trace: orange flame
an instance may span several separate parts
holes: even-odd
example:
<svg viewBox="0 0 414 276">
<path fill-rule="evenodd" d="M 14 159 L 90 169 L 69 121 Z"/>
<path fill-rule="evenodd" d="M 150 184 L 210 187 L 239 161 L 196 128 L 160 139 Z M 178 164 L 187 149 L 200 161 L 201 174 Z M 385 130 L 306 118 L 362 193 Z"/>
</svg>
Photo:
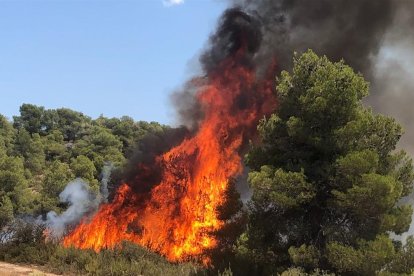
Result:
<svg viewBox="0 0 414 276">
<path fill-rule="evenodd" d="M 225 204 L 224 196 L 229 184 L 229 179 L 242 173 L 242 162 L 239 152 L 243 143 L 250 138 L 259 119 L 273 109 L 275 103 L 272 91 L 272 79 L 264 81 L 256 76 L 254 68 L 243 63 L 243 53 L 238 53 L 222 63 L 215 72 L 210 73 L 204 86 L 199 87 L 196 96 L 204 112 L 204 120 L 200 123 L 198 131 L 193 137 L 184 139 L 182 143 L 156 158 L 162 169 L 162 181 L 151 190 L 149 195 L 135 194 L 128 184 L 121 184 L 112 202 L 101 206 L 99 210 L 90 220 L 84 219 L 76 229 L 63 239 L 64 246 L 73 246 L 84 249 L 91 248 L 97 251 L 103 248 L 112 248 L 124 240 L 133 242 L 144 246 L 163 255 L 171 261 L 182 261 L 192 259 L 200 260 L 207 265 L 210 259 L 202 254 L 207 250 L 215 248 L 217 244 L 216 237 L 212 233 L 222 228 L 225 222 L 219 219 L 216 211 L 217 207 Z"/>
</svg>

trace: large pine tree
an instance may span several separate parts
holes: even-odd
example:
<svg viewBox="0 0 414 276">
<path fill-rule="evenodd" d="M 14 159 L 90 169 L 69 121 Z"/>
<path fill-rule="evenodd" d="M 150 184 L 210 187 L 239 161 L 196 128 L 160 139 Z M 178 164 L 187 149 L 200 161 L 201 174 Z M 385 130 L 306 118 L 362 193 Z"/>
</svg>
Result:
<svg viewBox="0 0 414 276">
<path fill-rule="evenodd" d="M 363 105 L 362 99 L 368 95 L 369 85 L 364 78 L 342 62 L 332 63 L 325 57 L 319 57 L 310 50 L 301 56 L 295 56 L 293 73 L 283 72 L 278 81 L 277 89 L 280 102 L 277 111 L 268 118 L 261 121 L 258 128 L 263 143 L 253 148 L 247 156 L 247 162 L 252 171 L 248 177 L 254 194 L 249 206 L 249 223 L 247 232 L 241 239 L 239 246 L 240 252 L 247 255 L 258 264 L 256 272 L 266 274 L 297 265 L 309 271 L 319 268 L 343 274 L 371 275 L 390 268 L 401 248 L 401 244 L 392 240 L 389 233 L 400 234 L 408 230 L 411 221 L 412 207 L 399 204 L 400 200 L 411 193 L 414 176 L 412 161 L 404 151 L 394 151 L 402 133 L 402 128 L 394 119 L 377 114 Z"/>
</svg>

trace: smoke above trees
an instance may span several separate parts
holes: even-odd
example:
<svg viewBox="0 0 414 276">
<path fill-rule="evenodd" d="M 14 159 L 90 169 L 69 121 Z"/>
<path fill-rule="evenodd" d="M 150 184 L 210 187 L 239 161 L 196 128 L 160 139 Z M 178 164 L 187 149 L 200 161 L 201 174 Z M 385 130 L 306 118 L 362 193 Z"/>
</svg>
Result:
<svg viewBox="0 0 414 276">
<path fill-rule="evenodd" d="M 311 1 L 301 0 L 231 0 L 230 5 L 243 11 L 259 22 L 262 35 L 262 42 L 260 48 L 255 56 L 256 63 L 264 65 L 270 62 L 274 56 L 280 70 L 287 70 L 291 68 L 291 57 L 294 52 L 302 52 L 310 48 L 320 55 L 325 55 L 333 61 L 344 59 L 346 63 L 364 75 L 371 84 L 371 95 L 366 102 L 378 112 L 393 116 L 402 123 L 405 129 L 405 135 L 402 139 L 401 145 L 414 155 L 414 148 L 410 142 L 414 139 L 414 126 L 410 111 L 414 96 L 414 84 L 411 73 L 414 68 L 414 53 L 412 49 L 414 42 L 414 34 L 411 27 L 414 23 L 414 1 L 384 0 L 373 1 L 367 0 L 340 0 L 336 1 L 318 0 Z"/>
</svg>

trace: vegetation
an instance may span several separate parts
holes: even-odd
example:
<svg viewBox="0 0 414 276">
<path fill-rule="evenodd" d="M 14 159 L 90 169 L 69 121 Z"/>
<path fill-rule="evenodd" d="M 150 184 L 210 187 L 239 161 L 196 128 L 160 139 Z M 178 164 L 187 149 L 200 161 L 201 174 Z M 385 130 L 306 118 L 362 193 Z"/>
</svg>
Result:
<svg viewBox="0 0 414 276">
<path fill-rule="evenodd" d="M 51 272 L 59 274 L 72 275 L 103 275 L 101 276 L 113 275 L 193 275 L 199 272 L 200 268 L 191 264 L 171 264 L 159 255 L 151 252 L 134 244 L 125 242 L 114 250 L 104 250 L 99 253 L 97 253 L 92 250 L 81 250 L 73 248 L 65 248 L 57 244 L 44 241 L 43 230 L 42 226 L 21 221 L 15 225 L 13 230 L 17 231 L 12 240 L 0 246 L 0 260 L 15 263 L 27 263 L 40 265 L 45 269 Z"/>
<path fill-rule="evenodd" d="M 33 263 L 45 266 L 53 272 L 96 275 L 174 275 L 207 274 L 238 275 L 409 275 L 414 272 L 414 237 L 409 237 L 405 243 L 391 239 L 390 233 L 399 234 L 407 231 L 411 222 L 412 207 L 401 202 L 413 192 L 414 171 L 411 158 L 403 151 L 396 151 L 396 146 L 403 132 L 401 127 L 394 119 L 375 113 L 361 103 L 368 94 L 369 84 L 343 62 L 334 63 L 309 51 L 300 56 L 295 56 L 293 73 L 282 72 L 277 87 L 279 102 L 277 110 L 258 124 L 261 143 L 252 146 L 245 159 L 250 169 L 248 180 L 253 194 L 243 213 L 233 181 L 227 195 L 228 204 L 218 211 L 221 218 L 230 222 L 218 233 L 220 249 L 211 253 L 215 268 L 204 270 L 190 264 L 170 264 L 161 257 L 138 246 L 125 243 L 115 250 L 104 250 L 99 253 L 68 248 L 44 241 L 42 228 L 32 224 L 14 222 L 13 227 L 3 228 L 11 221 L 25 214 L 39 215 L 51 210 L 59 212 L 66 207 L 59 202 L 58 196 L 68 182 L 76 177 L 80 177 L 89 184 L 91 190 L 99 193 L 100 172 L 107 161 L 119 168 L 131 157 L 135 146 L 148 134 L 159 134 L 167 128 L 156 123 L 136 122 L 127 117 L 109 119 L 102 117 L 94 120 L 80 113 L 68 109 L 46 110 L 42 107 L 25 104 L 20 108 L 20 116 L 14 117 L 12 123 L 0 115 L 0 228 L 8 229 L 0 234 L 0 260 Z"/>
<path fill-rule="evenodd" d="M 68 182 L 78 177 L 87 182 L 92 191 L 99 192 L 100 175 L 105 162 L 110 162 L 116 168 L 120 168 L 135 150 L 134 148 L 143 137 L 150 133 L 154 134 L 164 131 L 166 127 L 154 122 L 149 123 L 141 121 L 137 122 L 126 116 L 120 119 L 114 118 L 110 119 L 102 116 L 94 120 L 80 113 L 65 108 L 53 110 L 47 110 L 42 107 L 29 104 L 23 104 L 20 109 L 20 116 L 15 116 L 10 123 L 4 116 L 0 115 L 0 227 L 16 217 L 23 215 L 40 215 L 52 210 L 58 212 L 65 208 L 59 201 L 58 196 Z"/>
<path fill-rule="evenodd" d="M 318 57 L 311 50 L 301 56 L 295 56 L 293 73 L 283 72 L 278 82 L 279 105 L 275 113 L 260 122 L 258 129 L 262 143 L 252 148 L 246 158 L 248 166 L 252 169 L 248 177 L 253 193 L 248 209 L 249 220 L 247 230 L 239 240 L 238 253 L 241 259 L 250 264 L 250 274 L 274 274 L 290 267 L 299 267 L 301 271 L 310 272 L 319 269 L 346 275 L 371 275 L 388 272 L 409 274 L 413 268 L 413 241 L 409 240 L 405 246 L 389 237 L 390 232 L 398 234 L 408 231 L 411 222 L 412 206 L 398 203 L 412 192 L 414 176 L 412 161 L 404 151 L 395 152 L 396 145 L 402 134 L 402 128 L 391 118 L 375 114 L 360 101 L 368 94 L 368 83 L 343 62 L 332 63 L 325 57 Z"/>
<path fill-rule="evenodd" d="M 0 260 L 9 262 L 28 263 L 41 265 L 52 272 L 70 274 L 111 275 L 188 275 L 196 272 L 198 268 L 190 264 L 176 265 L 168 263 L 165 259 L 138 246 L 126 243 L 115 250 L 105 250 L 99 253 L 89 250 L 66 249 L 57 244 L 45 241 L 42 226 L 21 217 L 29 216 L 33 218 L 43 215 L 52 210 L 59 213 L 68 207 L 59 201 L 59 195 L 68 183 L 75 178 L 81 178 L 88 184 L 91 191 L 98 195 L 102 169 L 107 161 L 117 169 L 122 168 L 133 153 L 140 148 L 135 148 L 146 135 L 159 135 L 169 127 L 153 122 L 136 122 L 128 117 L 108 119 L 102 116 L 94 120 L 80 113 L 67 109 L 47 110 L 41 107 L 24 103 L 20 109 L 20 116 L 14 117 L 12 123 L 0 114 L 0 230 Z"/>
</svg>

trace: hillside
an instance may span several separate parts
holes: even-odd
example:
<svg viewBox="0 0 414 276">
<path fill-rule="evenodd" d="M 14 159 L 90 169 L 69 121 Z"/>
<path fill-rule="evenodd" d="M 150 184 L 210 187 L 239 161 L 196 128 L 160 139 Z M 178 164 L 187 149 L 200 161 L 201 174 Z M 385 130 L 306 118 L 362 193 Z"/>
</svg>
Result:
<svg viewBox="0 0 414 276">
<path fill-rule="evenodd" d="M 237 106 L 237 97 L 219 98 L 217 92 L 235 92 L 218 81 L 216 86 L 224 89 L 206 88 L 208 103 L 203 120 L 195 130 L 174 129 L 154 123 L 136 122 L 129 118 L 111 119 L 101 117 L 95 120 L 66 109 L 48 110 L 32 105 L 23 105 L 19 116 L 11 122 L 2 117 L 0 153 L 0 228 L 0 261 L 41 265 L 55 273 L 68 273 L 86 275 L 264 275 L 411 275 L 414 268 L 414 236 L 399 240 L 390 234 L 405 235 L 410 228 L 413 208 L 407 199 L 413 194 L 414 172 L 413 161 L 407 153 L 396 148 L 403 131 L 395 119 L 375 113 L 364 105 L 363 100 L 369 93 L 369 83 L 343 61 L 334 62 L 309 50 L 303 54 L 294 56 L 292 73 L 284 71 L 278 79 L 278 107 L 257 123 L 246 105 Z M 242 170 L 242 161 L 249 169 L 247 180 L 252 194 L 248 204 L 242 205 L 236 187 L 238 173 Z M 251 125 L 257 130 L 256 136 L 242 153 L 243 130 L 249 132 Z M 231 115 L 235 108 L 247 121 Z M 249 127 L 238 126 L 241 120 Z M 109 181 L 108 166 L 112 174 Z"/>
<path fill-rule="evenodd" d="M 30 215 L 34 217 L 45 214 L 50 211 L 54 211 L 58 213 L 67 207 L 59 201 L 59 195 L 67 184 L 76 178 L 80 178 L 86 183 L 89 190 L 97 195 L 99 191 L 104 165 L 109 164 L 114 171 L 124 166 L 129 158 L 138 150 L 137 146 L 145 135 L 156 135 L 163 132 L 167 127 L 154 122 L 135 122 L 131 117 L 113 118 L 100 117 L 95 120 L 79 112 L 64 108 L 53 110 L 49 110 L 42 107 L 28 104 L 23 104 L 20 109 L 20 116 L 15 116 L 12 121 L 7 120 L 4 116 L 0 115 L 0 180 L 1 184 L 0 189 L 0 228 L 15 217 L 23 215 Z M 107 184 L 113 185 L 115 181 Z"/>
</svg>

